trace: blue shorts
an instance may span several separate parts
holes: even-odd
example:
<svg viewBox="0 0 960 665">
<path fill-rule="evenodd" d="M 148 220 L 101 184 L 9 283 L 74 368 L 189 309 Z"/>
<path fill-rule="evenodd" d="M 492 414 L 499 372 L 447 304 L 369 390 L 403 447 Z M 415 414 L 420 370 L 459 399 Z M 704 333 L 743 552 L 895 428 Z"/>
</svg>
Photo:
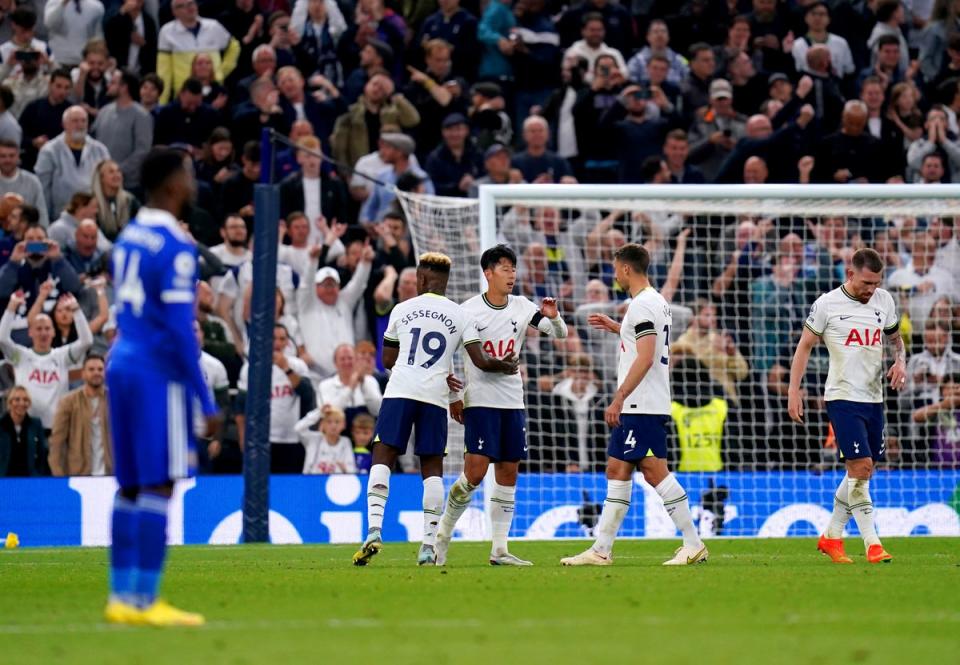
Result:
<svg viewBox="0 0 960 665">
<path fill-rule="evenodd" d="M 106 372 L 106 380 L 113 447 L 115 475 L 121 488 L 161 485 L 193 475 L 197 464 L 197 456 L 193 425 L 192 393 L 185 384 L 167 380 L 153 372 L 125 364 L 109 363 Z"/>
<path fill-rule="evenodd" d="M 655 414 L 620 414 L 620 424 L 611 433 L 608 446 L 608 456 L 623 461 L 638 463 L 645 457 L 667 458 L 667 423 L 670 419 L 669 415 Z"/>
<path fill-rule="evenodd" d="M 485 407 L 471 407 L 464 409 L 465 447 L 467 452 L 488 457 L 494 462 L 505 461 L 515 462 L 527 459 L 526 426 L 525 409 L 505 409 Z"/>
<path fill-rule="evenodd" d="M 447 411 L 435 405 L 406 398 L 388 398 L 383 400 L 377 420 L 373 442 L 384 444 L 396 449 L 402 453 L 406 451 L 412 430 L 415 436 L 414 453 L 421 457 L 445 455 L 447 440 Z"/>
<path fill-rule="evenodd" d="M 859 459 L 869 457 L 876 461 L 883 459 L 885 452 L 883 403 L 867 403 L 842 400 L 826 401 L 826 408 L 829 419 L 833 427 L 835 437 L 842 459 Z"/>
</svg>

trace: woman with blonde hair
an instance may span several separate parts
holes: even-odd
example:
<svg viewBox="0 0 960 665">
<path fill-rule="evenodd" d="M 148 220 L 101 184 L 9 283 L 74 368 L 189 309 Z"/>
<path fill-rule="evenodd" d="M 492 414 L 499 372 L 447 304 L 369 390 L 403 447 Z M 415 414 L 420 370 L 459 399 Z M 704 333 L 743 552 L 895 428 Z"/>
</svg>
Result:
<svg viewBox="0 0 960 665">
<path fill-rule="evenodd" d="M 0 477 L 25 477 L 50 475 L 48 460 L 48 446 L 43 426 L 38 418 L 31 417 L 28 413 L 32 403 L 28 390 L 23 385 L 16 385 L 8 391 L 6 398 L 7 412 L 0 420 Z"/>
<path fill-rule="evenodd" d="M 115 240 L 123 228 L 136 214 L 140 206 L 138 199 L 132 194 L 123 188 L 123 174 L 118 164 L 110 159 L 99 162 L 95 167 L 92 180 L 92 190 L 97 203 L 97 223 L 104 235 L 111 241 Z"/>
</svg>

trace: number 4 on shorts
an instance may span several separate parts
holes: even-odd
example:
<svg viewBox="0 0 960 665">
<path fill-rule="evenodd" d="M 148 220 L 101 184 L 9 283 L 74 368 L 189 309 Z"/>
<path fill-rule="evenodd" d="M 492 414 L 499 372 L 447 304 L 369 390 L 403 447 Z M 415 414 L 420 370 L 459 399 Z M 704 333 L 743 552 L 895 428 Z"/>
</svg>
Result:
<svg viewBox="0 0 960 665">
<path fill-rule="evenodd" d="M 627 447 L 628 445 L 631 449 L 635 449 L 637 441 L 633 435 L 633 429 L 629 430 L 626 438 L 624 442 Z"/>
</svg>

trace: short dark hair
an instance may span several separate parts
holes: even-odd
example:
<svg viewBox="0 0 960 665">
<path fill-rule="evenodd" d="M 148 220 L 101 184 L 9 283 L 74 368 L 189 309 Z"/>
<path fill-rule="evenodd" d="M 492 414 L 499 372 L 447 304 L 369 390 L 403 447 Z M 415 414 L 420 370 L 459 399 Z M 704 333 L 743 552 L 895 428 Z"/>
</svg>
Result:
<svg viewBox="0 0 960 665">
<path fill-rule="evenodd" d="M 425 181 L 423 178 L 412 171 L 407 171 L 398 177 L 395 184 L 397 190 L 405 192 L 412 192 Z"/>
<path fill-rule="evenodd" d="M 184 152 L 171 148 L 154 148 L 148 153 L 142 165 L 140 184 L 148 195 L 159 190 L 167 181 L 170 177 L 177 173 L 185 170 L 184 157 Z"/>
<path fill-rule="evenodd" d="M 884 46 L 893 45 L 900 47 L 900 41 L 898 37 L 894 35 L 890 34 L 884 34 L 878 38 L 877 43 L 877 51 Z"/>
<path fill-rule="evenodd" d="M 879 273 L 883 271 L 884 267 L 884 263 L 880 255 L 876 250 L 869 248 L 861 248 L 855 252 L 852 258 L 852 264 L 855 270 L 860 270 L 865 268 L 872 272 Z"/>
<path fill-rule="evenodd" d="M 15 140 L 8 138 L 2 138 L 0 141 L 0 147 L 7 148 L 15 149 L 19 150 L 20 146 Z"/>
<path fill-rule="evenodd" d="M 642 245 L 635 243 L 629 243 L 616 250 L 614 254 L 614 260 L 627 264 L 634 271 L 640 274 L 646 275 L 648 271 L 650 263 L 650 257 L 648 252 Z"/>
<path fill-rule="evenodd" d="M 10 13 L 10 19 L 13 24 L 24 29 L 34 29 L 38 19 L 36 12 L 29 7 L 19 6 Z"/>
<path fill-rule="evenodd" d="M 195 78 L 189 78 L 184 81 L 179 92 L 187 92 L 196 95 L 203 95 L 203 85 L 201 81 Z"/>
<path fill-rule="evenodd" d="M 158 89 L 161 95 L 165 88 L 165 84 L 162 78 L 161 78 L 155 73 L 147 73 L 143 78 L 141 82 L 141 86 L 145 83 L 149 83 Z"/>
<path fill-rule="evenodd" d="M 817 0 L 804 7 L 804 16 L 805 16 L 814 10 L 823 7 L 830 15 L 830 9 L 826 2 L 822 0 Z"/>
<path fill-rule="evenodd" d="M 686 131 L 682 129 L 675 129 L 668 132 L 665 138 L 665 143 L 667 139 L 668 140 L 674 140 L 687 142 L 689 139 Z"/>
<path fill-rule="evenodd" d="M 93 352 L 89 352 L 85 357 L 83 363 L 84 367 L 89 361 L 94 360 L 99 360 L 100 362 L 105 364 L 105 357 L 99 353 Z"/>
<path fill-rule="evenodd" d="M 394 219 L 399 221 L 406 225 L 407 221 L 405 216 L 402 211 L 402 210 L 391 208 L 383 215 L 383 220 L 390 219 Z"/>
<path fill-rule="evenodd" d="M 659 53 L 654 53 L 649 56 L 648 61 L 647 59 L 648 64 L 654 61 L 660 61 L 666 63 L 669 67 L 670 63 L 669 58 L 665 54 Z"/>
<path fill-rule="evenodd" d="M 290 224 L 297 219 L 306 219 L 307 217 L 305 213 L 301 211 L 291 211 L 286 217 L 284 221 L 289 225 Z M 224 224 L 225 225 L 225 219 Z"/>
<path fill-rule="evenodd" d="M 884 23 L 892 18 L 893 15 L 899 8 L 901 4 L 899 0 L 881 0 L 876 8 L 875 13 L 877 22 Z"/>
<path fill-rule="evenodd" d="M 950 35 L 948 40 L 947 49 L 956 51 L 960 51 L 960 33 L 954 33 Z"/>
<path fill-rule="evenodd" d="M 72 78 L 70 70 L 66 68 L 61 67 L 53 71 L 50 76 L 50 83 L 52 84 L 57 78 L 61 78 L 65 79 L 72 84 Z"/>
<path fill-rule="evenodd" d="M 648 183 L 652 182 L 655 176 L 661 171 L 663 159 L 660 155 L 651 155 L 644 160 L 641 165 L 638 174 L 642 183 Z"/>
<path fill-rule="evenodd" d="M 0 85 L 0 103 L 2 103 L 4 110 L 8 110 L 13 105 L 15 98 L 13 91 L 6 85 Z"/>
<path fill-rule="evenodd" d="M 39 210 L 35 206 L 28 204 L 23 204 L 20 206 L 21 210 L 21 221 L 26 223 L 29 226 L 39 224 L 40 216 Z"/>
<path fill-rule="evenodd" d="M 883 81 L 877 76 L 870 75 L 866 77 L 861 84 L 861 91 L 868 85 L 873 85 L 875 84 L 884 87 Z"/>
<path fill-rule="evenodd" d="M 247 142 L 243 145 L 242 154 L 242 158 L 251 162 L 259 162 L 261 159 L 261 147 L 259 141 L 252 140 Z"/>
<path fill-rule="evenodd" d="M 140 96 L 139 91 L 141 82 L 139 77 L 131 71 L 127 70 L 122 70 L 120 74 L 121 82 L 127 89 L 134 101 L 139 101 Z"/>
<path fill-rule="evenodd" d="M 513 266 L 517 266 L 517 256 L 514 250 L 505 244 L 499 244 L 489 248 L 482 253 L 480 261 L 481 269 L 485 271 L 489 268 L 494 268 L 503 259 L 507 259 Z"/>
<path fill-rule="evenodd" d="M 582 16 L 581 25 L 584 27 L 591 22 L 595 21 L 599 21 L 605 25 L 603 15 L 598 12 L 588 12 Z"/>
<path fill-rule="evenodd" d="M 700 52 L 705 51 L 711 51 L 712 53 L 712 48 L 710 44 L 701 41 L 693 44 L 689 47 L 689 54 L 690 60 L 695 59 Z"/>
</svg>

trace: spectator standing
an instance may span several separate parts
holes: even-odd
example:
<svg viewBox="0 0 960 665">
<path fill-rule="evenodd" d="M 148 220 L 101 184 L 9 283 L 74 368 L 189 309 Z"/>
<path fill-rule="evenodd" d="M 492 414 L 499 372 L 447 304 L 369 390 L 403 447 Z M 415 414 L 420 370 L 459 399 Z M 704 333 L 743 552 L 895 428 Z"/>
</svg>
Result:
<svg viewBox="0 0 960 665">
<path fill-rule="evenodd" d="M 74 85 L 74 98 L 86 110 L 92 121 L 96 116 L 100 108 L 108 103 L 108 85 L 113 72 L 108 70 L 108 62 L 109 54 L 105 42 L 101 39 L 91 41 L 84 46 L 82 52 L 82 61 L 70 72 Z"/>
<path fill-rule="evenodd" d="M 567 160 L 546 148 L 550 137 L 550 130 L 547 122 L 542 116 L 529 116 L 523 123 L 523 139 L 526 146 L 526 150 L 513 156 L 512 166 L 520 170 L 525 180 L 534 184 L 549 183 L 576 183 L 572 170 Z"/>
<path fill-rule="evenodd" d="M 49 475 L 47 442 L 43 427 L 38 419 L 29 415 L 32 402 L 29 392 L 24 386 L 16 385 L 7 392 L 6 399 L 7 411 L 0 419 L 0 477 L 32 477 Z"/>
<path fill-rule="evenodd" d="M 178 90 L 189 77 L 194 57 L 199 52 L 208 53 L 213 60 L 218 81 L 222 81 L 235 69 L 240 51 L 240 44 L 220 23 L 213 19 L 200 17 L 196 0 L 175 0 L 171 3 L 174 19 L 161 27 L 158 38 L 157 73 L 164 82 L 165 91 L 160 98 L 162 103 L 167 101 L 173 90 Z"/>
<path fill-rule="evenodd" d="M 109 159 L 101 162 L 96 166 L 92 180 L 92 190 L 98 206 L 96 221 L 98 225 L 108 240 L 115 240 L 121 231 L 136 215 L 140 207 L 139 200 L 132 194 L 124 188 L 124 177 L 120 167 L 115 161 Z"/>
<path fill-rule="evenodd" d="M 792 53 L 797 71 L 803 71 L 807 64 L 806 54 L 811 47 L 818 44 L 826 46 L 830 53 L 831 70 L 834 76 L 842 80 L 851 76 L 857 71 L 847 40 L 842 37 L 828 31 L 830 23 L 830 11 L 826 2 L 819 0 L 806 5 L 804 17 L 807 28 L 806 34 L 795 39 L 792 46 Z"/>
<path fill-rule="evenodd" d="M 126 186 L 131 189 L 138 189 L 142 163 L 153 143 L 154 121 L 151 115 L 135 100 L 139 95 L 140 82 L 138 78 L 130 72 L 123 71 L 115 73 L 108 89 L 108 95 L 115 100 L 101 108 L 91 130 L 92 136 L 101 142 L 107 149 L 111 157 L 119 166 Z"/>
<path fill-rule="evenodd" d="M 25 203 L 33 206 L 38 210 L 40 217 L 40 224 L 46 227 L 49 223 L 48 209 L 44 197 L 43 188 L 39 180 L 33 173 L 19 168 L 20 156 L 20 144 L 9 139 L 1 139 L 0 144 L 0 189 L 6 193 L 14 193 L 20 195 Z"/>
<path fill-rule="evenodd" d="M 67 204 L 74 192 L 89 188 L 96 165 L 103 160 L 111 158 L 109 152 L 103 144 L 87 135 L 88 123 L 88 115 L 82 106 L 72 106 L 64 112 L 62 122 L 63 132 L 42 146 L 38 155 L 35 171 L 44 189 L 44 197 L 48 205 L 48 212 L 52 217 Z"/>
<path fill-rule="evenodd" d="M 380 222 L 385 214 L 396 199 L 396 194 L 388 186 L 398 184 L 405 174 L 411 174 L 420 180 L 428 194 L 434 194 L 435 190 L 426 172 L 412 163 L 410 159 L 415 150 L 415 143 L 409 136 L 399 133 L 391 133 L 380 136 L 387 149 L 381 148 L 381 155 L 389 167 L 375 176 L 382 184 L 375 185 L 370 197 L 366 200 L 359 214 L 359 221 L 364 224 Z"/>
<path fill-rule="evenodd" d="M 909 177 L 919 171 L 925 157 L 936 152 L 949 159 L 949 165 L 948 173 L 952 182 L 960 182 L 960 146 L 955 135 L 948 128 L 948 123 L 946 114 L 942 107 L 936 106 L 928 112 L 925 127 L 928 135 L 919 138 L 911 144 L 907 152 L 906 158 Z M 948 165 L 945 161 L 944 166 Z"/>
<path fill-rule="evenodd" d="M 745 136 L 747 118 L 734 110 L 732 87 L 727 81 L 719 79 L 710 85 L 710 103 L 707 109 L 697 114 L 690 133 L 690 161 L 702 171 L 707 180 L 712 181 L 716 178 L 725 160 L 729 157 L 738 141 Z"/>
<path fill-rule="evenodd" d="M 512 30 L 516 27 L 516 19 L 510 8 L 510 0 L 491 0 L 487 5 L 479 21 L 477 35 L 480 51 L 480 57 L 477 78 L 482 81 L 495 81 L 508 84 L 513 78 L 513 67 L 511 59 L 516 49 L 517 39 L 511 39 Z"/>
<path fill-rule="evenodd" d="M 438 0 L 438 10 L 425 19 L 421 27 L 416 43 L 424 47 L 432 40 L 440 39 L 452 46 L 452 75 L 469 80 L 475 79 L 479 46 L 477 39 L 478 20 L 461 6 L 460 0 Z"/>
<path fill-rule="evenodd" d="M 249 87 L 250 95 L 250 100 L 236 108 L 231 125 L 231 132 L 235 147 L 239 152 L 250 140 L 259 142 L 262 130 L 266 128 L 272 129 L 284 136 L 290 132 L 290 125 L 279 103 L 279 92 L 270 78 L 261 78 L 253 82 Z"/>
<path fill-rule="evenodd" d="M 73 297 L 66 294 L 67 305 L 74 310 L 78 336 L 76 341 L 58 348 L 52 348 L 54 329 L 52 321 L 47 314 L 39 314 L 30 322 L 29 335 L 34 347 L 30 348 L 14 342 L 11 335 L 17 310 L 26 303 L 21 295 L 13 294 L 0 322 L 0 348 L 14 368 L 17 383 L 27 387 L 30 392 L 33 402 L 30 408 L 31 415 L 38 418 L 46 430 L 52 428 L 56 408 L 67 392 L 69 384 L 69 367 L 81 361 L 93 342 L 93 336 L 86 318 Z"/>
<path fill-rule="evenodd" d="M 682 86 L 684 113 L 687 118 L 692 117 L 697 110 L 708 106 L 710 101 L 709 89 L 716 72 L 716 60 L 712 49 L 707 43 L 699 42 L 690 46 L 690 70 Z"/>
<path fill-rule="evenodd" d="M 885 180 L 884 171 L 888 166 L 881 163 L 882 154 L 879 141 L 865 131 L 868 115 L 868 110 L 865 104 L 858 100 L 850 100 L 844 107 L 841 130 L 826 137 L 818 144 L 814 157 L 815 161 L 813 176 L 814 181 L 828 183 L 881 182 Z"/>
<path fill-rule="evenodd" d="M 893 272 L 889 277 L 888 286 L 893 291 L 898 290 L 907 297 L 905 309 L 915 330 L 922 330 L 934 304 L 940 297 L 949 296 L 952 300 L 957 298 L 957 285 L 949 271 L 934 264 L 937 243 L 927 232 L 915 236 L 913 241 L 911 261 L 905 266 Z"/>
<path fill-rule="evenodd" d="M 48 237 L 63 249 L 73 246 L 76 230 L 82 220 L 92 220 L 96 218 L 98 207 L 98 201 L 90 192 L 80 191 L 73 195 L 61 214 L 48 230 Z M 108 251 L 112 244 L 100 231 L 98 243 L 103 251 Z"/>
<path fill-rule="evenodd" d="M 627 63 L 627 67 L 630 79 L 637 82 L 647 81 L 648 77 L 647 70 L 651 56 L 658 55 L 666 58 L 668 62 L 668 71 L 666 80 L 675 85 L 679 86 L 687 77 L 689 70 L 686 59 L 669 47 L 670 36 L 666 21 L 655 19 L 650 22 L 646 35 L 647 45 L 633 56 Z"/>
<path fill-rule="evenodd" d="M 339 38 L 346 26 L 345 22 L 335 2 L 324 0 L 299 0 L 297 7 L 306 5 L 306 16 L 299 22 L 296 6 L 292 18 L 292 29 L 299 34 L 299 39 L 293 39 L 297 68 L 308 78 L 320 76 L 331 82 L 334 87 L 342 87 L 344 83 L 342 67 L 338 59 L 336 49 Z M 330 4 L 339 16 L 338 22 L 327 9 Z"/>
<path fill-rule="evenodd" d="M 441 129 L 442 143 L 431 152 L 426 161 L 426 171 L 434 185 L 438 195 L 463 197 L 468 195 L 474 183 L 484 172 L 482 157 L 469 139 L 469 127 L 467 119 L 463 114 L 455 113 L 444 118 Z"/>
<path fill-rule="evenodd" d="M 107 272 L 106 254 L 98 245 L 98 240 L 101 234 L 95 222 L 88 218 L 83 220 L 78 224 L 75 235 L 74 242 L 63 250 L 64 258 L 69 265 L 74 269 L 82 283 L 86 284 L 90 280 Z M 90 328 L 94 328 L 92 321 Z M 100 331 L 95 329 L 95 333 Z"/>
<path fill-rule="evenodd" d="M 363 249 L 362 257 L 348 284 L 341 291 L 339 271 L 331 267 L 324 267 L 317 271 L 313 263 L 302 278 L 296 294 L 299 321 L 305 347 L 312 370 L 322 378 L 332 376 L 336 369 L 333 359 L 333 350 L 341 344 L 355 344 L 354 311 L 361 300 L 369 279 L 375 252 L 367 243 Z"/>
<path fill-rule="evenodd" d="M 605 34 L 605 41 L 622 53 L 631 53 L 635 47 L 635 36 L 634 21 L 626 4 L 609 0 L 584 0 L 569 7 L 561 16 L 557 24 L 562 46 L 570 46 L 581 34 L 585 15 L 596 13 L 600 15 L 603 22 Z"/>
<path fill-rule="evenodd" d="M 431 148 L 439 143 L 443 118 L 453 112 L 466 112 L 466 82 L 455 77 L 452 72 L 452 46 L 441 40 L 433 40 L 424 44 L 425 70 L 421 71 L 408 65 L 410 81 L 404 90 L 404 97 L 414 105 L 420 115 L 420 121 L 412 134 L 421 149 L 419 157 L 424 158 Z"/>
<path fill-rule="evenodd" d="M 319 383 L 317 398 L 318 403 L 324 407 L 331 406 L 341 410 L 345 413 L 347 427 L 349 427 L 354 417 L 360 413 L 367 413 L 375 417 L 379 415 L 380 408 L 383 397 L 377 380 L 369 373 L 370 367 L 359 363 L 353 345 L 341 344 L 335 349 L 333 358 L 336 371 L 335 375 L 324 380 Z"/>
<path fill-rule="evenodd" d="M 63 115 L 70 106 L 68 98 L 72 90 L 72 81 L 68 70 L 56 70 L 51 74 L 46 96 L 28 103 L 19 117 L 23 135 L 22 146 L 24 150 L 23 159 L 23 167 L 29 170 L 34 168 L 38 152 L 45 143 L 51 140 L 62 132 Z"/>
<path fill-rule="evenodd" d="M 76 66 L 81 62 L 83 48 L 91 39 L 103 39 L 102 25 L 104 14 L 104 7 L 100 0 L 48 0 L 44 12 L 44 18 L 54 59 L 59 65 Z"/>
<path fill-rule="evenodd" d="M 623 91 L 619 103 L 609 108 L 601 119 L 600 125 L 603 130 L 610 132 L 617 149 L 619 167 L 618 178 L 619 183 L 633 183 L 642 182 L 642 165 L 648 157 L 659 155 L 667 129 L 667 124 L 663 119 L 647 117 L 647 108 L 650 104 L 644 90 L 639 85 L 629 85 Z"/>
<path fill-rule="evenodd" d="M 288 176 L 280 183 L 281 207 L 281 217 L 285 218 L 296 210 L 304 213 L 310 226 L 309 245 L 323 244 L 324 240 L 323 234 L 316 222 L 321 218 L 345 222 L 347 218 L 347 196 L 342 182 L 327 175 L 321 169 L 322 161 L 317 155 L 303 151 L 297 151 L 297 161 L 302 170 Z M 313 136 L 300 139 L 297 143 L 298 147 L 310 150 L 315 153 L 320 151 L 320 141 Z"/>
<path fill-rule="evenodd" d="M 664 142 L 663 149 L 664 158 L 671 175 L 671 182 L 679 184 L 703 184 L 707 181 L 702 171 L 698 168 L 687 163 L 690 151 L 690 147 L 688 137 L 685 131 L 681 129 L 676 129 L 669 132 Z"/>
<path fill-rule="evenodd" d="M 107 416 L 106 393 L 104 382 L 104 357 L 89 354 L 84 361 L 82 372 L 83 386 L 65 394 L 56 407 L 52 430 L 49 439 L 49 465 L 53 476 L 101 476 L 114 474 L 109 420 Z"/>
<path fill-rule="evenodd" d="M 876 22 L 866 44 L 871 51 L 871 61 L 876 62 L 881 38 L 885 36 L 891 36 L 897 39 L 898 63 L 901 71 L 906 71 L 910 64 L 909 46 L 903 34 L 901 27 L 905 22 L 905 12 L 904 7 L 899 0 L 882 0 L 877 3 L 876 14 Z"/>
<path fill-rule="evenodd" d="M 218 126 L 220 120 L 219 115 L 213 108 L 203 102 L 203 94 L 202 83 L 195 79 L 187 79 L 183 84 L 175 100 L 169 104 L 162 107 L 157 114 L 153 141 L 155 145 L 186 144 L 194 153 L 199 154 L 201 148 L 214 129 Z"/>
<path fill-rule="evenodd" d="M 148 73 L 156 71 L 158 42 L 158 30 L 156 22 L 152 16 L 144 11 L 144 0 L 123 0 L 118 12 L 106 20 L 104 27 L 104 34 L 110 54 L 115 58 L 118 69 L 142 76 Z"/>
<path fill-rule="evenodd" d="M 600 55 L 608 55 L 614 59 L 616 67 L 625 78 L 628 74 L 627 65 L 620 51 L 606 44 L 604 40 L 606 35 L 604 20 L 602 15 L 598 13 L 588 13 L 583 16 L 582 22 L 581 39 L 570 46 L 565 53 L 564 57 L 581 57 L 587 60 L 588 66 L 588 72 L 593 72 L 595 63 Z M 586 81 L 592 82 L 592 75 L 588 74 Z"/>
</svg>

